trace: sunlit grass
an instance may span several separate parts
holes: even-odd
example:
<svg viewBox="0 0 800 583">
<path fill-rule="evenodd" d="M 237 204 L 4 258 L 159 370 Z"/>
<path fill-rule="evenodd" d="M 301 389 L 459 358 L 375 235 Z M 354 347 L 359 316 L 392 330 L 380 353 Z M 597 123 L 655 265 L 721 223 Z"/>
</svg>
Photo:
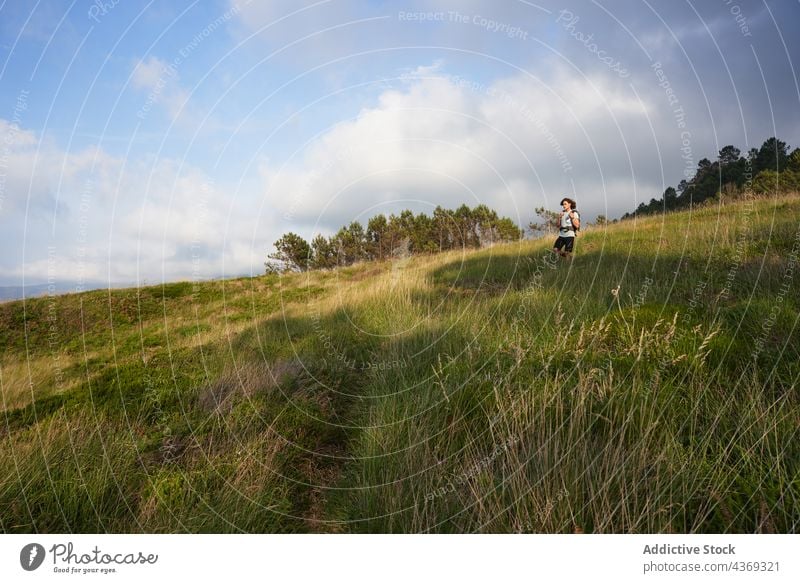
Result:
<svg viewBox="0 0 800 583">
<path fill-rule="evenodd" d="M 423 257 L 402 257 L 335 270 L 43 298 L 0 305 L 0 338 L 7 347 L 0 365 L 4 404 L 0 461 L 0 529 L 7 532 L 113 531 L 118 532 L 796 532 L 800 515 L 800 471 L 797 258 L 792 259 L 800 218 L 800 197 L 790 196 L 704 208 L 583 230 L 573 262 L 552 261 L 549 238 Z"/>
</svg>

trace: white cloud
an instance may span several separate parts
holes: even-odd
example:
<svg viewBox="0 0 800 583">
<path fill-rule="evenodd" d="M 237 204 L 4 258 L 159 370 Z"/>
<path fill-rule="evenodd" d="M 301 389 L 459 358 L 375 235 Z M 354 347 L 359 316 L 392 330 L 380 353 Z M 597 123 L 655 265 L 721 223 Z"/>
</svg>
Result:
<svg viewBox="0 0 800 583">
<path fill-rule="evenodd" d="M 102 151 L 95 148 L 88 148 L 71 153 L 62 151 L 52 140 L 38 136 L 35 132 L 20 128 L 0 118 L 0 140 L 3 164 L 0 212 L 34 219 L 53 215 L 56 200 L 62 203 L 62 193 L 79 191 L 83 188 L 90 172 L 94 172 L 97 179 L 107 180 L 109 171 L 113 169 L 114 161 Z M 103 185 L 103 190 L 108 191 L 112 186 L 108 183 Z M 66 211 L 68 207 L 60 205 L 58 210 Z"/>
<path fill-rule="evenodd" d="M 0 245 L 9 251 L 0 258 L 0 284 L 36 283 L 48 280 L 131 282 L 202 278 L 259 271 L 269 246 L 278 237 L 268 218 L 257 225 L 257 200 L 246 193 L 235 193 L 226 185 L 220 185 L 199 168 L 172 159 L 147 157 L 128 161 L 95 147 L 72 152 L 61 151 L 53 142 L 0 120 L 0 144 L 8 144 L 4 203 L 0 210 L 3 222 Z M 5 140 L 11 130 L 13 139 Z"/>
<path fill-rule="evenodd" d="M 135 88 L 151 90 L 155 89 L 163 79 L 168 72 L 168 66 L 166 62 L 156 57 L 151 57 L 146 60 L 140 60 L 135 64 L 131 79 L 132 83 Z"/>
<path fill-rule="evenodd" d="M 648 108 L 620 85 L 600 78 L 581 78 L 561 72 L 547 85 L 523 73 L 484 86 L 434 72 L 433 68 L 424 68 L 425 78 L 408 77 L 403 88 L 384 90 L 373 107 L 363 109 L 357 119 L 340 122 L 284 167 L 262 166 L 266 201 L 285 221 L 285 231 L 298 222 L 319 226 L 314 230 L 327 231 L 352 220 L 413 205 L 421 210 L 429 206 L 485 203 L 525 225 L 531 219 L 533 207 L 556 201 L 576 184 L 578 201 L 591 212 L 607 214 L 610 206 L 620 213 L 634 207 L 635 175 L 628 157 L 652 152 L 658 164 L 654 142 L 642 128 L 647 127 Z M 650 197 L 660 185 L 638 184 Z M 406 204 L 407 200 L 419 201 L 416 205 Z"/>
<path fill-rule="evenodd" d="M 340 121 L 282 167 L 263 162 L 260 168 L 261 183 L 238 191 L 194 165 L 164 158 L 121 159 L 95 147 L 69 153 L 32 132 L 0 122 L 0 130 L 16 132 L 10 147 L 4 218 L 13 219 L 14 227 L 0 235 L 7 248 L 24 250 L 24 266 L 21 254 L 0 258 L 0 280 L 38 282 L 52 275 L 65 279 L 100 279 L 117 282 L 174 280 L 261 271 L 261 261 L 280 234 L 292 230 L 310 238 L 314 231 L 328 233 L 354 219 L 364 222 L 374 214 L 410 208 L 430 212 L 433 207 L 484 203 L 524 225 L 533 218 L 533 209 L 543 204 L 554 206 L 563 194 L 573 192 L 587 218 L 598 212 L 613 216 L 636 207 L 635 192 L 646 201 L 664 186 L 647 181 L 660 174 L 655 135 L 663 154 L 677 136 L 669 118 L 652 120 L 653 104 L 639 102 L 623 85 L 607 79 L 575 77 L 559 71 L 548 86 L 530 75 L 518 74 L 484 86 L 443 74 L 437 65 L 417 69 L 425 78 L 409 75 L 396 87 L 385 90 L 354 119 Z M 135 75 L 141 88 L 151 87 L 162 64 L 149 62 Z M 48 257 L 48 246 L 55 247 L 55 259 Z M 646 130 L 653 122 L 654 136 Z M 250 176 L 241 184 L 253 184 Z"/>
<path fill-rule="evenodd" d="M 176 121 L 188 122 L 189 116 L 187 109 L 191 93 L 180 85 L 178 71 L 176 67 L 157 57 L 152 56 L 144 60 L 137 61 L 131 75 L 131 83 L 134 88 L 141 90 L 148 95 L 146 100 L 139 112 L 139 117 L 144 117 L 156 103 L 165 109 L 171 120 Z"/>
</svg>

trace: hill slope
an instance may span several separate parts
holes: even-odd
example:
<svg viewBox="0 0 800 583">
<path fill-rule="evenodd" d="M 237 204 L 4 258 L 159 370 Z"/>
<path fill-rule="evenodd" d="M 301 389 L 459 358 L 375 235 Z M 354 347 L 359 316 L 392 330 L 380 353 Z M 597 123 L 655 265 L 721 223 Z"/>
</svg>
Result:
<svg viewBox="0 0 800 583">
<path fill-rule="evenodd" d="M 800 515 L 800 475 L 797 256 L 800 245 L 800 197 L 787 196 L 630 221 L 581 233 L 573 263 L 553 262 L 548 241 L 527 241 L 475 251 L 363 264 L 335 271 L 86 293 L 0 304 L 1 377 L 3 417 L 0 457 L 0 530 L 7 532 L 422 532 L 797 532 Z"/>
</svg>

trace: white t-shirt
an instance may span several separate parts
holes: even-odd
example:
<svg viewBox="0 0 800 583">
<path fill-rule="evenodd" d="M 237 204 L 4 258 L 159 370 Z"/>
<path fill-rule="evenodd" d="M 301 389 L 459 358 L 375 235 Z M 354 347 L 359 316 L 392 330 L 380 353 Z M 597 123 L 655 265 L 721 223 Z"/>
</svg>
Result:
<svg viewBox="0 0 800 583">
<path fill-rule="evenodd" d="M 568 213 L 562 212 L 560 220 L 560 225 L 559 236 L 564 237 L 575 237 L 575 232 L 571 229 L 572 225 L 572 221 Z M 575 213 L 577 218 L 580 219 L 578 211 L 569 211 Z"/>
</svg>

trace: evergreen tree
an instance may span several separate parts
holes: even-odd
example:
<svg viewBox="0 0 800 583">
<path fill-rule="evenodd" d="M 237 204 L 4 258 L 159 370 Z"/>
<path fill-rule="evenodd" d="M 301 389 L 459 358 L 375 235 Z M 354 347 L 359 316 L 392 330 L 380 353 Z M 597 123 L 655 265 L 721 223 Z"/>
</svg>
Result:
<svg viewBox="0 0 800 583">
<path fill-rule="evenodd" d="M 786 143 L 774 137 L 771 137 L 763 143 L 756 156 L 753 169 L 754 174 L 764 170 L 771 170 L 777 172 L 781 172 L 785 167 L 788 161 L 788 147 Z"/>
<path fill-rule="evenodd" d="M 733 145 L 728 145 L 719 151 L 719 162 L 722 167 L 738 162 L 740 158 L 741 151 Z"/>
<path fill-rule="evenodd" d="M 337 263 L 340 265 L 349 265 L 367 258 L 366 249 L 367 245 L 366 236 L 362 225 L 358 222 L 354 221 L 347 227 L 342 227 L 332 239 L 332 243 L 337 253 Z"/>
<path fill-rule="evenodd" d="M 463 204 L 455 210 L 454 217 L 457 227 L 456 235 L 457 239 L 454 246 L 457 248 L 472 247 L 476 246 L 473 239 L 472 212 L 466 204 Z"/>
<path fill-rule="evenodd" d="M 516 241 L 522 238 L 523 232 L 510 218 L 506 217 L 498 218 L 495 224 L 496 240 L 510 242 Z"/>
<path fill-rule="evenodd" d="M 676 189 L 671 186 L 665 189 L 663 197 L 663 206 L 667 209 L 674 209 L 677 205 L 677 194 Z"/>
<path fill-rule="evenodd" d="M 284 264 L 288 269 L 299 271 L 306 271 L 309 267 L 309 263 L 312 256 L 310 245 L 303 238 L 296 234 L 291 232 L 282 236 L 274 245 L 276 252 L 267 256 L 271 259 L 276 260 Z M 268 265 L 267 269 L 270 269 Z"/>
<path fill-rule="evenodd" d="M 437 251 L 436 232 L 434 221 L 424 213 L 420 213 L 414 219 L 413 231 L 410 235 L 412 243 L 412 252 L 417 253 L 432 253 Z"/>
<path fill-rule="evenodd" d="M 336 266 L 337 262 L 337 253 L 334 244 L 328 239 L 318 234 L 312 241 L 311 245 L 312 251 L 312 259 L 309 267 L 316 269 L 330 269 Z"/>
<path fill-rule="evenodd" d="M 433 214 L 433 218 L 438 247 L 440 251 L 445 251 L 453 248 L 456 237 L 454 231 L 457 227 L 452 211 L 437 206 Z"/>
<path fill-rule="evenodd" d="M 285 268 L 302 271 L 309 269 L 328 269 L 342 265 L 350 265 L 361 260 L 383 260 L 398 255 L 432 253 L 460 247 L 477 247 L 500 241 L 512 241 L 520 239 L 523 233 L 510 218 L 498 216 L 497 212 L 484 205 L 479 205 L 473 209 L 464 204 L 454 211 L 436 207 L 432 217 L 424 213 L 414 214 L 411 210 L 405 209 L 398 215 L 376 215 L 369 220 L 366 232 L 360 222 L 355 221 L 342 228 L 333 236 L 327 239 L 321 235 L 316 235 L 310 245 L 293 232 L 281 237 L 275 244 L 277 252 L 268 257 L 275 261 L 265 264 L 269 272 Z"/>
<path fill-rule="evenodd" d="M 549 210 L 544 207 L 538 207 L 534 209 L 536 214 L 541 220 L 538 222 L 532 222 L 529 224 L 529 228 L 533 233 L 540 232 L 544 234 L 553 234 L 557 228 L 557 223 L 560 216 L 560 212 L 553 211 Z"/>
<path fill-rule="evenodd" d="M 389 223 L 385 215 L 380 214 L 369 219 L 368 223 L 366 236 L 367 240 L 367 254 L 371 259 L 382 260 L 388 257 L 391 252 L 391 241 L 389 235 Z"/>
<path fill-rule="evenodd" d="M 694 176 L 689 180 L 681 180 L 677 187 L 677 192 L 671 188 L 666 189 L 661 200 L 652 199 L 648 204 L 641 203 L 633 213 L 625 213 L 622 218 L 630 218 L 638 214 L 645 214 L 659 212 L 663 209 L 684 208 L 715 198 L 720 193 L 734 197 L 740 194 L 750 181 L 749 187 L 756 193 L 771 193 L 792 191 L 800 189 L 800 167 L 796 172 L 793 168 L 794 155 L 797 151 L 796 165 L 800 166 L 800 149 L 796 149 L 789 155 L 789 146 L 784 142 L 773 137 L 765 141 L 759 149 L 751 148 L 745 157 L 741 155 L 741 150 L 732 145 L 725 146 L 718 153 L 718 160 L 713 163 L 706 158 L 700 159 Z"/>
</svg>

